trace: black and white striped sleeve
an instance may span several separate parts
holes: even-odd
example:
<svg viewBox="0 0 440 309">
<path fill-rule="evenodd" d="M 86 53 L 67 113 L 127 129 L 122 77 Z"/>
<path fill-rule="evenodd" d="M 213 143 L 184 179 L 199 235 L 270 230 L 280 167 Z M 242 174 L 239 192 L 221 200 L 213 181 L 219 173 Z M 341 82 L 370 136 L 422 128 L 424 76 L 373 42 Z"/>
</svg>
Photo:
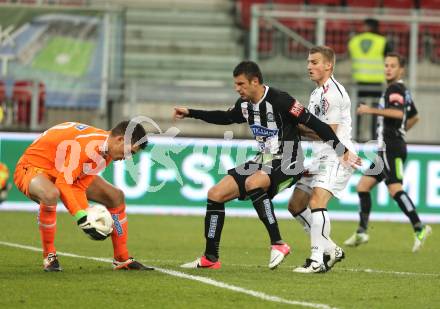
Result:
<svg viewBox="0 0 440 309">
<path fill-rule="evenodd" d="M 240 101 L 237 101 L 235 105 L 226 111 L 222 111 L 218 110 L 210 111 L 203 110 L 189 109 L 189 113 L 188 117 L 202 120 L 209 123 L 220 125 L 227 125 L 235 123 L 242 123 L 247 122 L 243 115 L 241 108 Z"/>
</svg>

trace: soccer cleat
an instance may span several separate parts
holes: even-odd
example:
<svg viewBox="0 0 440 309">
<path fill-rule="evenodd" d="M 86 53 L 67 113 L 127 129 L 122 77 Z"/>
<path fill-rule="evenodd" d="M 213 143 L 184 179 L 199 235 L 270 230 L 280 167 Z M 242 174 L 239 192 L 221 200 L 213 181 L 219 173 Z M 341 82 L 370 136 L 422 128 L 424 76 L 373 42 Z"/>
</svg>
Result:
<svg viewBox="0 0 440 309">
<path fill-rule="evenodd" d="M 302 273 L 325 273 L 327 270 L 324 264 L 325 263 L 320 263 L 316 261 L 309 258 L 307 258 L 304 265 L 300 267 L 293 269 L 293 272 Z"/>
<path fill-rule="evenodd" d="M 279 265 L 280 265 L 286 256 L 290 254 L 290 247 L 286 244 L 283 244 L 279 245 L 272 245 L 271 248 L 270 261 L 268 267 L 273 270 L 274 269 Z"/>
<path fill-rule="evenodd" d="M 57 272 L 62 271 L 62 269 L 59 263 L 56 253 L 49 253 L 45 259 L 43 261 L 44 271 L 47 272 Z"/>
<path fill-rule="evenodd" d="M 195 261 L 187 263 L 180 265 L 181 268 L 186 268 L 190 269 L 203 268 L 216 269 L 220 269 L 221 267 L 221 262 L 219 261 L 213 262 L 209 260 L 204 256 L 200 257 L 202 258 L 197 258 Z"/>
<path fill-rule="evenodd" d="M 345 258 L 345 254 L 343 250 L 343 249 L 338 246 L 335 247 L 335 248 L 331 250 L 328 254 L 324 252 L 323 261 L 327 271 L 329 271 L 336 263 L 340 262 Z"/>
<path fill-rule="evenodd" d="M 154 270 L 154 268 L 146 266 L 135 260 L 135 259 L 131 257 L 125 261 L 122 262 L 114 260 L 113 263 L 113 269 L 116 270 L 138 270 L 143 271 L 150 270 Z"/>
<path fill-rule="evenodd" d="M 343 243 L 347 246 L 354 247 L 358 246 L 361 244 L 367 243 L 369 240 L 369 235 L 366 233 L 355 233 Z"/>
<path fill-rule="evenodd" d="M 412 250 L 412 252 L 416 252 L 420 250 L 427 238 L 428 237 L 432 234 L 432 229 L 429 225 L 425 225 L 421 231 L 415 233 L 415 241 Z"/>
</svg>

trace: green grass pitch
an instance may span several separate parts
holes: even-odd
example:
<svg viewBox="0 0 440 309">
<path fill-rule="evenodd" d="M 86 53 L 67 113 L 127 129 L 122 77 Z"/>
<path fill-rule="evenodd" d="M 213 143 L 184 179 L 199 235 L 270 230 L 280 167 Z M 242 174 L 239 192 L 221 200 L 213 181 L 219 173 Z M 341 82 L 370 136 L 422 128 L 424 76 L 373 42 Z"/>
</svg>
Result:
<svg viewBox="0 0 440 309">
<path fill-rule="evenodd" d="M 77 257 L 95 257 L 111 259 L 112 255 L 111 241 L 95 242 L 90 240 L 78 229 L 70 216 L 64 213 L 58 215 L 57 249 L 61 252 L 75 254 L 75 256 L 60 256 L 60 262 L 65 271 L 58 273 L 43 273 L 41 252 L 9 246 L 5 243 L 41 248 L 35 213 L 2 212 L 0 216 L 2 231 L 0 238 L 0 308 L 85 308 L 89 307 L 122 308 L 306 308 L 296 302 L 305 302 L 313 308 L 438 308 L 440 301 L 440 225 L 433 225 L 433 232 L 422 251 L 416 254 L 410 253 L 413 241 L 410 224 L 371 222 L 370 244 L 356 248 L 345 248 L 347 258 L 329 273 L 308 275 L 292 273 L 292 268 L 301 264 L 309 253 L 308 239 L 297 222 L 290 220 L 280 220 L 280 228 L 284 238 L 293 247 L 293 252 L 278 269 L 271 271 L 267 267 L 269 257 L 268 240 L 264 227 L 257 218 L 226 218 L 222 239 L 221 256 L 223 267 L 219 270 L 181 270 L 178 265 L 193 260 L 204 251 L 203 217 L 188 217 L 129 215 L 129 247 L 133 256 L 146 264 L 158 267 L 164 271 L 140 272 L 112 272 L 110 263 Z M 354 231 L 355 222 L 332 222 L 333 239 L 340 244 Z M 234 291 L 219 287 L 219 282 L 244 290 Z M 193 280 L 200 277 L 211 279 L 217 286 Z M 173 276 L 168 271 L 178 271 L 173 274 L 198 276 L 185 278 Z M 261 292 L 272 299 L 268 301 L 260 298 Z M 256 297 L 239 291 L 257 292 Z M 280 303 L 278 299 L 289 300 L 292 304 Z"/>
<path fill-rule="evenodd" d="M 57 36 L 50 39 L 47 44 L 36 56 L 32 64 L 32 68 L 49 71 L 75 77 L 80 77 L 85 74 L 89 64 L 92 53 L 95 47 L 95 43 L 71 38 Z"/>
</svg>

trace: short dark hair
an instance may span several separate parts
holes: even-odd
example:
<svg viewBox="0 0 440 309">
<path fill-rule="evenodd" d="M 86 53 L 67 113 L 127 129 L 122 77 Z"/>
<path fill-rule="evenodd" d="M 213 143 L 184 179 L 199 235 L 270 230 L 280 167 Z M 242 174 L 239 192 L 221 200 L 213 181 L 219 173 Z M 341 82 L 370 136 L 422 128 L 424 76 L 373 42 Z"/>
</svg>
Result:
<svg viewBox="0 0 440 309">
<path fill-rule="evenodd" d="M 249 81 L 256 77 L 261 85 L 263 82 L 263 77 L 261 71 L 259 67 L 255 62 L 251 61 L 242 61 L 235 67 L 233 73 L 233 77 L 236 77 L 242 74 L 244 74 Z"/>
<path fill-rule="evenodd" d="M 147 134 L 145 128 L 140 123 L 136 123 L 133 132 L 131 136 L 130 144 L 133 145 L 140 141 L 140 140 L 146 138 L 144 139 L 146 140 L 139 144 L 140 149 L 145 149 L 148 143 L 148 139 L 146 137 Z M 111 133 L 109 133 L 113 136 L 124 136 L 128 127 L 131 122 L 132 121 L 126 120 L 118 123 L 115 127 L 111 129 Z"/>
<path fill-rule="evenodd" d="M 400 54 L 396 52 L 390 52 L 386 54 L 385 58 L 388 57 L 393 57 L 398 59 L 399 66 L 402 68 L 405 68 L 406 64 L 406 61 L 405 57 Z"/>
<path fill-rule="evenodd" d="M 368 18 L 364 20 L 364 24 L 368 26 L 373 33 L 378 33 L 379 31 L 379 21 L 376 19 L 372 18 Z"/>
</svg>

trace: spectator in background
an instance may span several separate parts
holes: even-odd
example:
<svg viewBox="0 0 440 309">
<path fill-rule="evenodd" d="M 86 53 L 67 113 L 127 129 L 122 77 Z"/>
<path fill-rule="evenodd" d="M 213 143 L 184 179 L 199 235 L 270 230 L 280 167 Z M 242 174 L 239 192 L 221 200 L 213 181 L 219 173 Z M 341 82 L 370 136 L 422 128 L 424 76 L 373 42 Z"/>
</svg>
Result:
<svg viewBox="0 0 440 309">
<path fill-rule="evenodd" d="M 364 102 L 369 99 L 372 100 L 373 107 L 376 107 L 382 92 L 382 85 L 385 81 L 383 69 L 384 56 L 391 51 L 391 47 L 384 36 L 379 33 L 379 23 L 377 19 L 368 18 L 364 20 L 364 31 L 352 37 L 348 43 L 348 47 L 352 64 L 352 79 L 356 83 L 357 101 Z M 371 137 L 375 138 L 376 119 L 373 118 L 372 130 Z M 356 132 L 356 137 L 359 138 L 359 121 L 357 121 Z"/>
</svg>

